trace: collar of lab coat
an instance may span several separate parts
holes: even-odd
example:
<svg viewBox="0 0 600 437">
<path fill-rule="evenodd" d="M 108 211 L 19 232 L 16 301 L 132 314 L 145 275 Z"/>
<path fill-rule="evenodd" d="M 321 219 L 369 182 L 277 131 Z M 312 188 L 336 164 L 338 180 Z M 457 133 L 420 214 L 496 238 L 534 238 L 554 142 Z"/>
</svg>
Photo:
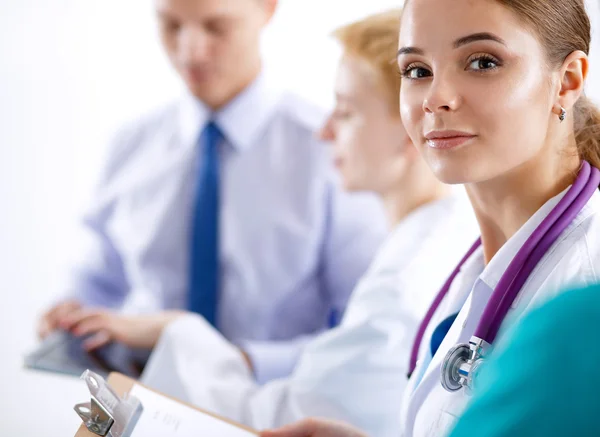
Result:
<svg viewBox="0 0 600 437">
<path fill-rule="evenodd" d="M 241 151 L 251 146 L 256 140 L 272 116 L 283 94 L 281 87 L 267 71 L 262 71 L 254 82 L 253 82 L 222 109 L 214 113 L 203 103 L 189 94 L 185 97 L 179 113 L 179 134 L 183 143 L 193 148 L 196 144 L 201 131 L 209 120 L 215 120 L 229 144 L 236 150 Z"/>
<path fill-rule="evenodd" d="M 570 187 L 549 200 L 519 229 L 500 249 L 490 261 L 484 269 L 480 278 L 491 290 L 495 289 L 504 273 L 518 252 L 527 240 L 541 223 L 550 213 L 566 193 Z M 483 251 L 479 251 L 478 255 L 483 258 Z"/>
</svg>

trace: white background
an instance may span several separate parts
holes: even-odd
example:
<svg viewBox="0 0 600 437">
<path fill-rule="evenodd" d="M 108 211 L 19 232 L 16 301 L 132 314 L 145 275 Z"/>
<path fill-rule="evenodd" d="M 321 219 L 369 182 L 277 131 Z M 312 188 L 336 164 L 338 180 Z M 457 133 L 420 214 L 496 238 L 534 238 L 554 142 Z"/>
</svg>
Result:
<svg viewBox="0 0 600 437">
<path fill-rule="evenodd" d="M 102 160 L 108 138 L 122 123 L 176 96 L 181 88 L 157 44 L 151 0 L 0 0 L 0 269 L 3 303 L 0 307 L 0 436 L 19 435 L 70 436 L 76 428 L 77 418 L 70 408 L 74 402 L 84 400 L 85 391 L 77 380 L 26 372 L 20 369 L 22 354 L 35 346 L 34 322 L 37 315 L 57 293 L 68 250 L 72 243 L 72 229 L 90 191 Z M 267 63 L 282 74 L 291 88 L 326 106 L 332 103 L 331 87 L 338 55 L 337 47 L 328 36 L 337 25 L 389 7 L 399 6 L 401 0 L 282 0 L 275 20 L 265 35 L 264 50 Z M 600 97 L 600 80 L 592 80 L 589 92 Z"/>
</svg>

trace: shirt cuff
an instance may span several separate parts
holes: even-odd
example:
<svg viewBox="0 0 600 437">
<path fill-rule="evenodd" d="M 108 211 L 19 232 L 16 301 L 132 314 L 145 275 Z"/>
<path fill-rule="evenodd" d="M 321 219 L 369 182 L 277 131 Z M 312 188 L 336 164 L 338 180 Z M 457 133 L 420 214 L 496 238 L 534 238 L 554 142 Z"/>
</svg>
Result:
<svg viewBox="0 0 600 437">
<path fill-rule="evenodd" d="M 246 353 L 250 359 L 255 377 L 257 383 L 262 385 L 272 380 L 286 377 L 291 374 L 306 344 L 310 339 L 310 337 L 303 337 L 303 338 L 290 341 L 248 341 L 241 344 L 240 346 Z"/>
</svg>

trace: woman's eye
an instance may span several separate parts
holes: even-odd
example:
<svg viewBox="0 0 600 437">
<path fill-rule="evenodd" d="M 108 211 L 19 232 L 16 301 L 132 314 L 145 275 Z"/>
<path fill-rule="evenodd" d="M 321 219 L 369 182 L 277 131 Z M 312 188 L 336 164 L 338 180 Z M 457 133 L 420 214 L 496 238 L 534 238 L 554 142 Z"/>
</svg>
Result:
<svg viewBox="0 0 600 437">
<path fill-rule="evenodd" d="M 408 67 L 402 72 L 402 76 L 403 78 L 412 79 L 420 79 L 428 77 L 431 75 L 429 71 L 425 68 L 421 67 Z"/>
<path fill-rule="evenodd" d="M 469 65 L 469 69 L 477 71 L 492 70 L 498 67 L 499 63 L 493 59 L 487 58 L 478 58 L 471 61 Z"/>
<path fill-rule="evenodd" d="M 167 20 L 163 22 L 163 26 L 164 30 L 170 33 L 174 33 L 178 32 L 181 26 L 178 22 L 171 20 Z"/>
<path fill-rule="evenodd" d="M 209 32 L 210 33 L 216 35 L 223 35 L 227 33 L 229 29 L 228 23 L 220 21 L 212 21 L 214 22 L 209 22 L 206 27 Z"/>
</svg>

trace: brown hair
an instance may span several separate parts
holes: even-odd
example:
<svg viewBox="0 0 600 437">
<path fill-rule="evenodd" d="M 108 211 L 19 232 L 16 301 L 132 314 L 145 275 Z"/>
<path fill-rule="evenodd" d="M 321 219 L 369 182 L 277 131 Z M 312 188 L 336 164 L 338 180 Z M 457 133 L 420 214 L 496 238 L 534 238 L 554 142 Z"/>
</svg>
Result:
<svg viewBox="0 0 600 437">
<path fill-rule="evenodd" d="M 376 70 L 382 80 L 382 84 L 390 93 L 390 101 L 393 112 L 399 115 L 399 107 L 398 98 L 400 90 L 400 76 L 396 61 L 396 53 L 398 49 L 398 40 L 402 9 L 392 9 L 346 25 L 334 31 L 333 35 L 342 45 L 345 53 L 355 56 L 366 61 Z"/>
<path fill-rule="evenodd" d="M 501 4 L 512 10 L 527 24 L 533 28 L 545 50 L 549 64 L 553 68 L 558 68 L 571 53 L 579 50 L 589 55 L 591 36 L 591 24 L 584 5 L 584 0 L 496 0 Z M 583 95 L 574 106 L 574 113 L 575 139 L 580 157 L 588 161 L 594 166 L 600 168 L 600 111 Z"/>
</svg>

